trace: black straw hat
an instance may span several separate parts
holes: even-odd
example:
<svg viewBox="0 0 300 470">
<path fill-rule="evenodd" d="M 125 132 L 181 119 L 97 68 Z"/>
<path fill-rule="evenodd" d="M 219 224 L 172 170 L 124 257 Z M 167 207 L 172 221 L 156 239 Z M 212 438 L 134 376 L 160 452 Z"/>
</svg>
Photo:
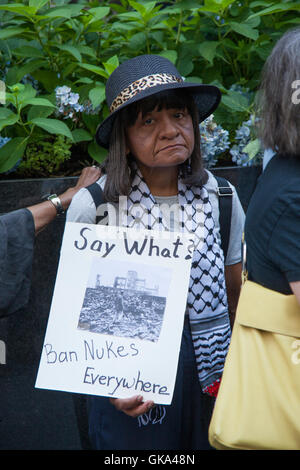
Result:
<svg viewBox="0 0 300 470">
<path fill-rule="evenodd" d="M 167 89 L 189 89 L 195 100 L 199 113 L 199 120 L 200 122 L 207 118 L 217 107 L 221 98 L 220 90 L 215 86 L 186 82 L 182 77 L 174 65 L 168 59 L 155 55 L 141 55 L 126 61 L 116 68 L 110 76 L 106 85 L 106 99 L 110 110 L 110 114 L 98 127 L 96 133 L 96 140 L 100 146 L 108 148 L 111 130 L 115 116 L 122 109 L 132 103 Z"/>
</svg>

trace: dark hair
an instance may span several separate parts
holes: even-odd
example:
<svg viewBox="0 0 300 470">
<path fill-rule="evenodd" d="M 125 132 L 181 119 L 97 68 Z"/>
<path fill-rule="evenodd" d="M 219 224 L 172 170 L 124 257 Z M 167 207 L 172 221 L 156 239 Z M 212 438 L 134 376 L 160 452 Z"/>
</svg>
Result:
<svg viewBox="0 0 300 470">
<path fill-rule="evenodd" d="M 260 88 L 257 94 L 256 104 L 258 117 L 258 134 L 264 147 L 273 149 L 279 153 L 300 156 L 300 104 L 293 101 L 293 94 L 295 91 L 293 87 L 300 78 L 300 28 L 296 28 L 285 33 L 274 47 L 263 68 Z"/>
<path fill-rule="evenodd" d="M 183 178 L 183 182 L 188 185 L 201 186 L 207 181 L 208 176 L 204 168 L 200 148 L 200 137 L 198 111 L 191 94 L 185 90 L 166 90 L 139 101 L 135 102 L 121 110 L 116 116 L 111 132 L 109 150 L 107 158 L 103 165 L 103 169 L 107 176 L 104 191 L 104 195 L 108 201 L 117 201 L 120 194 L 125 196 L 129 194 L 132 180 L 132 168 L 131 163 L 133 156 L 126 157 L 126 129 L 134 124 L 140 112 L 144 115 L 151 111 L 157 107 L 158 110 L 175 108 L 178 109 L 187 109 L 192 118 L 195 140 L 194 148 L 190 158 L 191 172 L 187 172 L 187 161 L 180 165 L 180 170 Z"/>
</svg>

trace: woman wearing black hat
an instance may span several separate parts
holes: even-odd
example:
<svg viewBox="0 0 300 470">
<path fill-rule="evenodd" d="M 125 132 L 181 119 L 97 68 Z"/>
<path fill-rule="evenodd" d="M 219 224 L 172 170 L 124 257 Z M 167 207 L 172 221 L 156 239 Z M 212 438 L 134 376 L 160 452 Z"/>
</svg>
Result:
<svg viewBox="0 0 300 470">
<path fill-rule="evenodd" d="M 233 187 L 233 197 L 230 240 L 224 268 L 224 256 L 220 244 L 218 212 L 217 184 L 213 176 L 203 168 L 200 150 L 199 123 L 212 113 L 220 101 L 220 93 L 217 87 L 185 82 L 171 62 L 159 56 L 145 55 L 126 61 L 114 71 L 107 82 L 106 94 L 111 114 L 98 128 L 96 137 L 99 144 L 108 149 L 108 157 L 103 167 L 104 175 L 98 182 L 108 202 L 116 203 L 120 196 L 126 196 L 128 215 L 126 223 L 129 228 L 141 223 L 147 229 L 184 230 L 182 212 L 187 205 L 195 206 L 201 202 L 205 217 L 204 228 L 199 228 L 194 214 L 191 222 L 193 232 L 202 236 L 204 231 L 204 243 L 200 246 L 195 243 L 185 321 L 175 389 L 172 405 L 168 407 L 157 406 L 139 396 L 126 399 L 89 398 L 89 430 L 93 447 L 100 449 L 177 449 L 188 450 L 209 448 L 207 433 L 213 402 L 219 383 L 231 334 L 226 290 L 231 293 L 233 309 L 237 301 L 241 280 L 240 250 L 244 219 L 244 214 Z M 67 220 L 89 223 L 96 223 L 96 205 L 87 190 L 80 192 L 73 201 L 68 212 Z M 178 210 L 169 221 L 161 210 L 159 217 L 152 216 L 157 203 L 161 209 L 165 204 L 177 206 Z M 137 203 L 147 210 L 137 218 L 130 210 Z"/>
</svg>

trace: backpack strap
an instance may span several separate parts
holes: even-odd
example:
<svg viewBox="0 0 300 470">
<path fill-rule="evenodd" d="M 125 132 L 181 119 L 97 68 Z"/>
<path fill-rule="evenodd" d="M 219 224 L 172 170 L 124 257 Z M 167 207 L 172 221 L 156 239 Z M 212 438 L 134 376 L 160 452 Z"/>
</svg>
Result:
<svg viewBox="0 0 300 470">
<path fill-rule="evenodd" d="M 96 182 L 92 184 L 86 187 L 86 188 L 90 193 L 92 197 L 96 207 L 96 209 L 102 204 L 106 203 L 106 199 L 105 199 L 103 191 L 99 184 L 96 183 Z M 108 212 L 106 211 L 103 216 L 97 216 L 96 214 L 96 219 L 95 223 L 97 224 L 98 223 L 107 216 Z"/>
<path fill-rule="evenodd" d="M 232 208 L 232 201 L 233 191 L 228 182 L 225 178 L 214 176 L 218 184 L 219 211 L 219 217 L 221 240 L 221 246 L 223 250 L 224 256 L 225 261 L 228 249 L 230 235 L 231 222 Z"/>
</svg>

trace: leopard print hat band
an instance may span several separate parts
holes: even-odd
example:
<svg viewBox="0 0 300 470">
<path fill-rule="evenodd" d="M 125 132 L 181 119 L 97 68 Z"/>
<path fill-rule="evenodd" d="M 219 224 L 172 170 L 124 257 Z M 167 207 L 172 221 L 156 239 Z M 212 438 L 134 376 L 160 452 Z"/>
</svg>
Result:
<svg viewBox="0 0 300 470">
<path fill-rule="evenodd" d="M 119 95 L 115 98 L 110 107 L 110 111 L 111 113 L 117 110 L 121 106 L 136 95 L 145 89 L 169 83 L 182 83 L 183 79 L 174 75 L 165 73 L 157 73 L 159 74 L 154 74 L 143 77 L 135 81 L 127 87 L 123 89 Z"/>
</svg>

